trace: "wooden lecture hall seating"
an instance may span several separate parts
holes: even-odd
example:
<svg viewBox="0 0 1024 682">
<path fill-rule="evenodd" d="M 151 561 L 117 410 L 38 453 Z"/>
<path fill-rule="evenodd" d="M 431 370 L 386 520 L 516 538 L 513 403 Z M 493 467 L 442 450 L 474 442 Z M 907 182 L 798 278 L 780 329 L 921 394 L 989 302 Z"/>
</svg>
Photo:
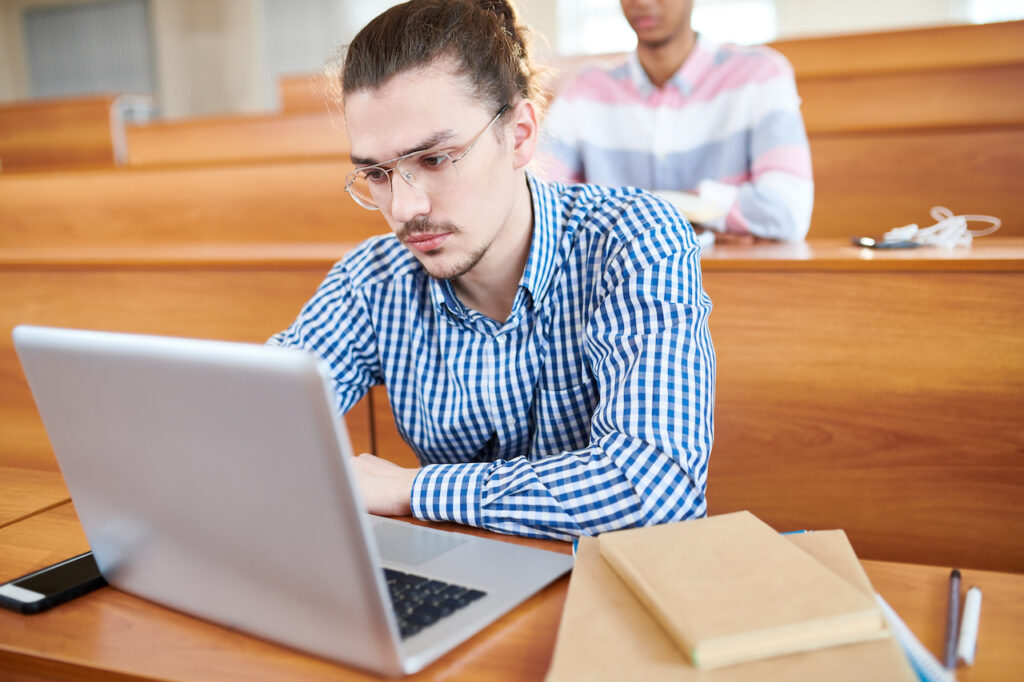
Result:
<svg viewBox="0 0 1024 682">
<path fill-rule="evenodd" d="M 102 167 L 124 164 L 126 159 L 125 118 L 126 109 L 136 107 L 149 108 L 153 100 L 150 96 L 119 94 L 43 100 L 0 104 L 0 171 L 12 171 L 42 169 L 57 167 Z"/>
<path fill-rule="evenodd" d="M 1024 573 L 1024 240 L 1024 203 L 1019 199 L 1024 154 L 1024 21 L 782 41 L 773 44 L 794 63 L 813 155 L 817 199 L 808 243 L 715 247 L 702 259 L 704 284 L 715 305 L 710 324 L 717 354 L 716 434 L 708 484 L 710 514 L 749 509 L 778 529 L 844 528 L 872 578 L 892 588 L 899 613 L 925 613 L 920 603 L 897 595 L 928 572 L 938 599 L 948 567 Z M 82 551 L 86 544 L 13 349 L 10 332 L 15 324 L 30 323 L 260 342 L 290 323 L 332 264 L 363 238 L 388 231 L 380 214 L 358 208 L 342 190 L 350 165 L 341 114 L 326 104 L 315 76 L 281 78 L 279 113 L 111 125 L 112 96 L 0 105 L 0 581 Z M 96 679 L 68 660 L 127 679 L 152 669 L 155 677 L 202 676 L 211 664 L 239 678 L 330 678 L 337 668 L 168 611 L 116 593 L 68 605 L 65 617 L 37 616 L 41 628 L 73 651 L 65 658 L 0 617 L 0 669 L 28 670 L 21 679 Z M 542 677 L 566 589 L 563 581 L 444 660 L 468 680 L 495 659 L 511 680 Z M 933 205 L 1002 218 L 1003 228 L 969 248 L 879 252 L 850 246 L 849 235 L 876 235 L 907 222 L 928 225 Z M 346 418 L 355 446 L 410 465 L 416 460 L 395 429 L 385 390 L 378 386 Z M 123 645 L 76 640 L 75 631 L 116 630 Z M 941 612 L 934 631 L 915 629 L 929 647 L 941 638 Z M 155 645 L 170 640 L 191 652 L 183 657 Z M 975 668 L 960 679 L 1000 679 Z"/>
</svg>

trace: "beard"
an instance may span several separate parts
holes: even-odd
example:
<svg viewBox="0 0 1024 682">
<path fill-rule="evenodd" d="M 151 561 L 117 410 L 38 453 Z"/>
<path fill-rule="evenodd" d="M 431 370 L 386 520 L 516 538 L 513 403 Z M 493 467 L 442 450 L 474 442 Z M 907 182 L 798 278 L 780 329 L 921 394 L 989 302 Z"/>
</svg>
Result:
<svg viewBox="0 0 1024 682">
<path fill-rule="evenodd" d="M 461 259 L 452 263 L 441 262 L 439 256 L 435 256 L 440 250 L 424 253 L 413 252 L 429 276 L 437 280 L 454 280 L 470 272 L 482 259 L 488 248 L 489 244 L 467 254 Z M 416 218 L 404 224 L 395 234 L 401 242 L 413 235 L 441 234 L 446 233 L 459 234 L 463 231 L 452 222 L 432 223 L 424 218 Z"/>
</svg>

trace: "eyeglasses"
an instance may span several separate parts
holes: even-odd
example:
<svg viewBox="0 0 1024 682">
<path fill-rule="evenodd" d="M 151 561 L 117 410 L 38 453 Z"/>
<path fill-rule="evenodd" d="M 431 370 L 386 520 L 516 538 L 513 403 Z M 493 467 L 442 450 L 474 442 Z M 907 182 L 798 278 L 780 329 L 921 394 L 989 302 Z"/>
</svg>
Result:
<svg viewBox="0 0 1024 682">
<path fill-rule="evenodd" d="M 432 149 L 409 153 L 378 164 L 356 168 L 346 176 L 345 191 L 361 206 L 370 210 L 378 210 L 390 201 L 392 193 L 393 171 L 397 170 L 405 182 L 427 194 L 441 192 L 456 177 L 455 164 L 464 158 L 490 128 L 510 107 L 506 103 L 480 133 L 476 135 L 460 153 L 453 155 L 455 150 Z"/>
</svg>

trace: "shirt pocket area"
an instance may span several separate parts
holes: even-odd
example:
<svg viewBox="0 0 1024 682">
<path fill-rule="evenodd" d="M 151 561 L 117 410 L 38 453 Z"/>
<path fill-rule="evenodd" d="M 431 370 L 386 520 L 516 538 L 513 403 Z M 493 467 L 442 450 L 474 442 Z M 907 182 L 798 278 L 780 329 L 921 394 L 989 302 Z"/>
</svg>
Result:
<svg viewBox="0 0 1024 682">
<path fill-rule="evenodd" d="M 533 412 L 535 427 L 530 452 L 530 458 L 534 459 L 583 448 L 589 444 L 591 420 L 597 401 L 596 387 L 590 378 L 586 377 L 580 383 L 566 388 L 548 389 L 538 387 Z"/>
</svg>

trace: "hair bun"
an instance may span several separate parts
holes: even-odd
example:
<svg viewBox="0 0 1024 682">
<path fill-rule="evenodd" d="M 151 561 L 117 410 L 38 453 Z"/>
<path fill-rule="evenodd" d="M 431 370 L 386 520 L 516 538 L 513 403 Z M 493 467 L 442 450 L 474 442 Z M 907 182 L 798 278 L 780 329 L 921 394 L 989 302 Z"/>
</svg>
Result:
<svg viewBox="0 0 1024 682">
<path fill-rule="evenodd" d="M 525 48 L 525 43 L 521 34 L 516 10 L 510 0 L 477 0 L 478 4 L 482 9 L 495 15 L 499 18 L 502 26 L 521 48 Z"/>
</svg>

